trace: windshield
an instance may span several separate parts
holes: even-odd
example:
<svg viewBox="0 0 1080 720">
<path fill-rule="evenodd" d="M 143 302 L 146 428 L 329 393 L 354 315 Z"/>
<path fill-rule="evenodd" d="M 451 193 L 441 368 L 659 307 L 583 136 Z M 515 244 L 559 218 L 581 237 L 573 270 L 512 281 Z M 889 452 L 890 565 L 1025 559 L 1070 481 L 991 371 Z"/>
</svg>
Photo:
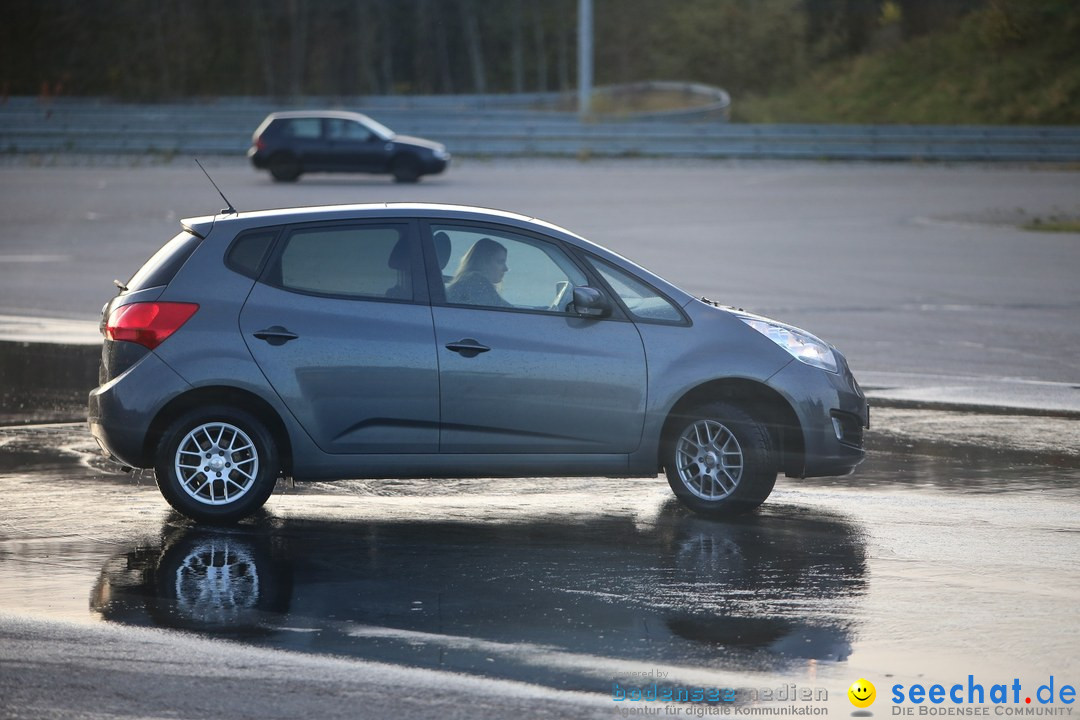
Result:
<svg viewBox="0 0 1080 720">
<path fill-rule="evenodd" d="M 388 140 L 394 137 L 396 133 L 387 127 L 367 116 L 364 116 L 364 124 L 375 133 L 383 138 Z"/>
</svg>

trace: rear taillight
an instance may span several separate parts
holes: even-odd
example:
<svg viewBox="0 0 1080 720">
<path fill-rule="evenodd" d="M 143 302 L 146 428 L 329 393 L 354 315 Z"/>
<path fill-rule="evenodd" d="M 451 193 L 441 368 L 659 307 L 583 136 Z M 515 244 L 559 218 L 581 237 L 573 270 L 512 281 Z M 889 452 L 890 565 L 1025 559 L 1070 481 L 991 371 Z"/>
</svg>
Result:
<svg viewBox="0 0 1080 720">
<path fill-rule="evenodd" d="M 255 146 L 258 151 L 262 151 L 266 149 L 266 144 L 260 135 L 259 137 L 255 139 Z"/>
<path fill-rule="evenodd" d="M 191 303 L 161 302 L 139 302 L 122 306 L 111 313 L 106 323 L 104 331 L 105 336 L 108 340 L 133 342 L 153 350 L 174 333 L 198 310 L 199 305 Z"/>
</svg>

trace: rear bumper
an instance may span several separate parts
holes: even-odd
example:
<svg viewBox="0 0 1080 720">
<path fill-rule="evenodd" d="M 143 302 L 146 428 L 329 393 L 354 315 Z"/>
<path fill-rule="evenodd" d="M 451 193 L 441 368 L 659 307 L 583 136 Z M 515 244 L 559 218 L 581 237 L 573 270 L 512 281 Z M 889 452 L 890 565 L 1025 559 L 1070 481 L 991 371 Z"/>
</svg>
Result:
<svg viewBox="0 0 1080 720">
<path fill-rule="evenodd" d="M 113 380 L 92 390 L 88 399 L 88 424 L 92 435 L 106 455 L 132 467 L 150 467 L 153 463 L 153 453 L 147 449 L 147 437 L 152 421 L 168 401 L 191 387 L 154 353 L 149 353 L 128 370 Z"/>
<path fill-rule="evenodd" d="M 264 170 L 269 168 L 268 155 L 265 153 L 259 152 L 255 146 L 248 148 L 247 155 L 256 169 Z"/>
</svg>

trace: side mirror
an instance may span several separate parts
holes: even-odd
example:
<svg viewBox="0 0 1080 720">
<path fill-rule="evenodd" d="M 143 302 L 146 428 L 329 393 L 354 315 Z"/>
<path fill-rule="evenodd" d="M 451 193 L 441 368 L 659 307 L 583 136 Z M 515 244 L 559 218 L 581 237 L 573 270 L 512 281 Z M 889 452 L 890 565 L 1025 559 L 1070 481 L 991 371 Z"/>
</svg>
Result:
<svg viewBox="0 0 1080 720">
<path fill-rule="evenodd" d="M 612 311 L 610 304 L 600 291 L 591 286 L 573 287 L 573 301 L 572 312 L 582 317 L 595 318 L 602 318 L 610 316 Z"/>
</svg>

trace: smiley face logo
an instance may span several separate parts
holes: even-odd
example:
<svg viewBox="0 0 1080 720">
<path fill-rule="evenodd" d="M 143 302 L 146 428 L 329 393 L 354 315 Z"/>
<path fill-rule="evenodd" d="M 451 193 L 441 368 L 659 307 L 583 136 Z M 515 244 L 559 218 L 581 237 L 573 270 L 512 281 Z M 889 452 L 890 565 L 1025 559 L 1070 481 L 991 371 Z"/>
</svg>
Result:
<svg viewBox="0 0 1080 720">
<path fill-rule="evenodd" d="M 855 707 L 862 708 L 869 707 L 876 700 L 876 690 L 873 684 L 865 679 L 860 678 L 848 688 L 848 696 L 850 701 Z"/>
</svg>

